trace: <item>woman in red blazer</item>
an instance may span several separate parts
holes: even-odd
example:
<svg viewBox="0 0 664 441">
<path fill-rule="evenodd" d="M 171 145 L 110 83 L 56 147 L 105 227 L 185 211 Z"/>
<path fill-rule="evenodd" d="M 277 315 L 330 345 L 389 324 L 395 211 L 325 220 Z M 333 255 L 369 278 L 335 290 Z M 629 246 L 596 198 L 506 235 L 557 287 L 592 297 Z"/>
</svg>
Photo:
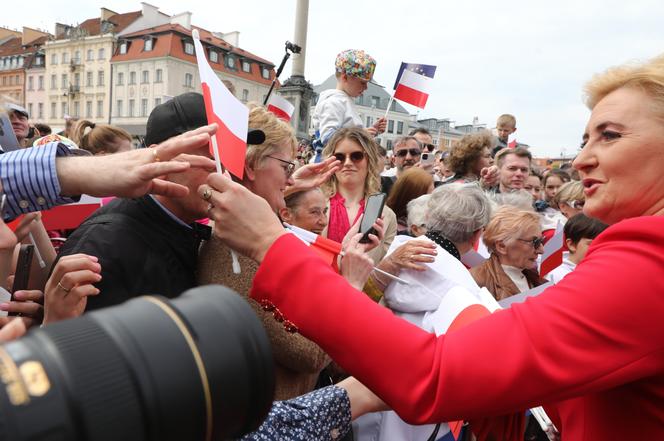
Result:
<svg viewBox="0 0 664 441">
<path fill-rule="evenodd" d="M 664 56 L 646 63 L 615 68 L 595 77 L 587 86 L 588 104 L 593 111 L 583 137 L 585 146 L 573 164 L 581 176 L 586 197 L 584 213 L 612 225 L 593 242 L 583 262 L 561 282 L 536 297 L 437 338 L 396 317 L 356 291 L 296 239 L 285 233 L 265 202 L 219 175 L 211 175 L 207 183 L 214 188 L 211 215 L 222 226 L 216 233 L 232 247 L 262 263 L 255 278 L 252 295 L 268 309 L 273 308 L 300 332 L 317 343 L 340 365 L 366 385 L 409 422 L 419 423 L 481 418 L 505 415 L 542 404 L 557 411 L 556 422 L 564 440 L 664 439 L 664 184 Z M 503 429 L 509 433 L 511 420 L 505 417 Z"/>
</svg>

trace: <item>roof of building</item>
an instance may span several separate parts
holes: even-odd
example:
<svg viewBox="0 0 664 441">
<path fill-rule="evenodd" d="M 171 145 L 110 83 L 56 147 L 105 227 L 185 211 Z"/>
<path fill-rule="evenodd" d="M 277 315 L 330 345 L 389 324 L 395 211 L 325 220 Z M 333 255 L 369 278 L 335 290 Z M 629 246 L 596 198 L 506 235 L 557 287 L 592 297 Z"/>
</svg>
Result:
<svg viewBox="0 0 664 441">
<path fill-rule="evenodd" d="M 130 40 L 129 46 L 124 54 L 119 53 L 119 46 L 111 59 L 112 62 L 130 61 L 170 56 L 196 64 L 196 58 L 194 54 L 188 54 L 184 52 L 183 40 L 193 42 L 191 35 L 192 31 L 179 24 L 173 24 L 169 23 L 122 36 L 120 40 Z M 223 57 L 219 56 L 219 62 L 210 62 L 210 66 L 215 70 L 259 83 L 270 84 L 274 76 L 274 64 L 269 61 L 242 49 L 231 45 L 224 40 L 217 37 L 207 30 L 192 26 L 199 31 L 201 41 L 204 46 L 212 46 L 218 49 L 220 53 L 232 53 L 240 59 L 247 59 L 265 66 L 270 70 L 270 79 L 263 78 L 259 67 L 252 64 L 250 72 L 244 72 L 238 62 L 237 69 L 231 69 L 224 64 Z M 143 41 L 145 36 L 151 36 L 155 38 L 152 51 L 144 51 L 144 45 Z"/>
<path fill-rule="evenodd" d="M 24 46 L 22 43 L 22 38 L 20 37 L 12 38 L 5 41 L 4 43 L 0 44 L 0 57 L 15 55 L 27 55 L 31 54 L 48 40 L 48 36 L 44 36 L 37 39 Z"/>
<path fill-rule="evenodd" d="M 374 107 L 371 97 L 375 96 L 379 98 L 376 108 L 386 110 L 391 94 L 382 86 L 373 82 L 369 82 L 367 86 L 367 90 L 359 97 L 355 99 L 355 104 L 359 107 Z M 316 94 L 320 94 L 324 90 L 332 89 L 336 87 L 336 76 L 333 74 L 322 83 L 313 87 Z M 408 114 L 410 113 L 395 100 L 393 112 Z"/>
<path fill-rule="evenodd" d="M 133 12 L 116 14 L 109 17 L 107 21 L 112 23 L 114 26 L 113 32 L 116 33 L 121 31 L 130 24 L 142 15 L 142 11 L 135 11 Z M 81 23 L 78 27 L 85 30 L 89 36 L 101 35 L 101 17 L 94 18 L 88 19 Z"/>
</svg>

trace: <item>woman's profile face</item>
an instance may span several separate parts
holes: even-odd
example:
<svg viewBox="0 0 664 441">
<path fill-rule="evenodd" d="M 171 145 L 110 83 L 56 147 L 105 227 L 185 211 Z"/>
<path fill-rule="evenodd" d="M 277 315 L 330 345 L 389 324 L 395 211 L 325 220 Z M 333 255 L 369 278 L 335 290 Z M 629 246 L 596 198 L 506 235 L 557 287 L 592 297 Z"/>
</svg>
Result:
<svg viewBox="0 0 664 441">
<path fill-rule="evenodd" d="M 543 252 L 543 245 L 534 246 L 533 240 L 541 237 L 541 227 L 537 224 L 533 224 L 528 227 L 520 231 L 515 241 L 505 245 L 505 253 L 499 253 L 499 259 L 501 264 L 513 266 L 522 270 L 524 269 L 536 267 L 538 255 Z"/>
<path fill-rule="evenodd" d="M 657 113 L 654 100 L 643 91 L 624 87 L 612 92 L 597 103 L 593 110 L 584 135 L 585 146 L 575 160 L 573 166 L 579 171 L 586 199 L 583 211 L 587 216 L 597 218 L 606 223 L 612 224 L 627 218 L 648 215 L 664 215 L 664 185 L 662 185 L 662 173 L 664 169 L 664 124 L 662 115 Z"/>
</svg>

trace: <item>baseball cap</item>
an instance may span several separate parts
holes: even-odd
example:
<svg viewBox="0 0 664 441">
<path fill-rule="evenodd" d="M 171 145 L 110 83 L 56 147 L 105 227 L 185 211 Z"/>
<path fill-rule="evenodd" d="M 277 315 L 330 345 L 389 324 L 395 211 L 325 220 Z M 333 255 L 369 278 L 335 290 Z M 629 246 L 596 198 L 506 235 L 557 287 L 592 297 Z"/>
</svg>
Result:
<svg viewBox="0 0 664 441">
<path fill-rule="evenodd" d="M 29 118 L 29 114 L 27 110 L 23 107 L 19 105 L 11 103 L 7 103 L 6 102 L 5 107 L 8 113 L 13 112 L 15 112 L 21 114 L 27 118 Z"/>
<path fill-rule="evenodd" d="M 376 67 L 376 60 L 363 50 L 348 49 L 341 52 L 337 55 L 335 62 L 335 69 L 337 73 L 344 73 L 347 75 L 354 76 L 366 81 L 371 81 Z"/>
<path fill-rule="evenodd" d="M 149 146 L 153 144 L 158 144 L 170 138 L 206 125 L 208 124 L 203 96 L 202 94 L 194 92 L 189 92 L 174 97 L 168 101 L 156 106 L 150 114 L 147 123 L 146 130 L 145 145 Z M 247 143 L 255 145 L 262 144 L 265 140 L 265 134 L 262 130 L 249 129 L 247 136 Z"/>
</svg>

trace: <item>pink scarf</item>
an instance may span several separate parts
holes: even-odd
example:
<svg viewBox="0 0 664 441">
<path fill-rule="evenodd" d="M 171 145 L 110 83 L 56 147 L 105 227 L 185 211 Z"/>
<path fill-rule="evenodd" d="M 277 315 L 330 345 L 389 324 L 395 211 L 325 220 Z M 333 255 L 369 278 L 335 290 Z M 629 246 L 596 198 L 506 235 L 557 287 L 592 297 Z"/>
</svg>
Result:
<svg viewBox="0 0 664 441">
<path fill-rule="evenodd" d="M 345 200 L 338 192 L 329 200 L 330 206 L 329 222 L 327 236 L 328 238 L 337 242 L 342 243 L 343 239 L 349 230 L 350 230 L 351 224 L 349 220 L 348 213 L 344 205 L 345 204 Z M 360 217 L 364 211 L 365 200 L 364 199 L 360 201 L 360 208 L 355 219 L 353 221 L 353 225 Z"/>
</svg>

